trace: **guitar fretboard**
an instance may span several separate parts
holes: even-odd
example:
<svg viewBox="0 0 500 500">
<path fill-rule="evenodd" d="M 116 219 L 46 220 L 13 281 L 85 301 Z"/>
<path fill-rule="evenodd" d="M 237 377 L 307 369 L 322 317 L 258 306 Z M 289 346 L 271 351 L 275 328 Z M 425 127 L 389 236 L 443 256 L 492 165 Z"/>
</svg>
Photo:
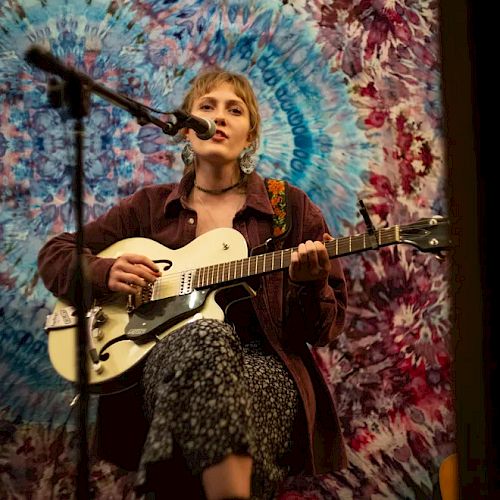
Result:
<svg viewBox="0 0 500 500">
<path fill-rule="evenodd" d="M 193 282 L 196 289 L 242 279 L 247 277 L 269 273 L 286 268 L 290 265 L 292 253 L 298 249 L 295 247 L 254 256 L 234 261 L 207 266 L 197 269 Z M 360 252 L 372 248 L 376 248 L 393 244 L 400 242 L 399 233 L 399 224 L 391 227 L 376 230 L 371 234 L 367 233 L 339 238 L 325 243 L 328 254 L 330 258 L 338 257 Z"/>
</svg>

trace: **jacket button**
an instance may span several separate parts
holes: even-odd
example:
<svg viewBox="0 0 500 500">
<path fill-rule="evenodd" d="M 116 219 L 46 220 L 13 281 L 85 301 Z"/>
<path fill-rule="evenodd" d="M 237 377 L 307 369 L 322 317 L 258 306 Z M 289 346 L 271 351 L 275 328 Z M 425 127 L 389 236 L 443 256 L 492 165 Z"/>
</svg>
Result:
<svg viewBox="0 0 500 500">
<path fill-rule="evenodd" d="M 194 222 L 194 218 L 190 217 L 188 220 L 188 223 L 192 225 L 193 223 L 194 225 L 195 220 Z"/>
</svg>

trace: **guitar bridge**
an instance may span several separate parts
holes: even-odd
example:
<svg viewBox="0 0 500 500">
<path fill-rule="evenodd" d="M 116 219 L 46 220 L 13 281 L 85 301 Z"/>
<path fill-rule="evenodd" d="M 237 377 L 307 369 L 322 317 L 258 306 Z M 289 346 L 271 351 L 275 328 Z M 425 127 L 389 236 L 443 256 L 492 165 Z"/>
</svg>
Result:
<svg viewBox="0 0 500 500">
<path fill-rule="evenodd" d="M 151 301 L 152 299 L 154 287 L 154 283 L 147 283 L 144 287 L 140 287 L 140 289 L 134 294 L 128 294 L 127 303 L 127 311 L 129 314 L 142 305 Z"/>
</svg>

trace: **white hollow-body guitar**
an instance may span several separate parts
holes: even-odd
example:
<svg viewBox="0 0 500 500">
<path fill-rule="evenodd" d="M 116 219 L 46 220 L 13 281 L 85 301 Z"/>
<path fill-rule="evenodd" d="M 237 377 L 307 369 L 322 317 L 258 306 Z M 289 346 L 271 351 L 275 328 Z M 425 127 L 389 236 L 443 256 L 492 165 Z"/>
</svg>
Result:
<svg viewBox="0 0 500 500">
<path fill-rule="evenodd" d="M 248 298 L 256 293 L 244 283 L 247 278 L 284 269 L 289 266 L 294 248 L 248 257 L 248 249 L 244 237 L 235 229 L 219 228 L 205 233 L 181 249 L 172 250 L 155 241 L 145 238 L 128 238 L 115 243 L 100 253 L 100 257 L 116 258 L 125 253 L 135 253 L 147 256 L 159 265 L 161 275 L 153 284 L 144 288 L 134 297 L 116 293 L 104 302 L 96 305 L 87 313 L 87 328 L 89 389 L 97 394 L 118 391 L 134 384 L 143 361 L 156 342 L 188 322 L 201 318 L 224 319 L 224 312 L 215 299 L 218 291 L 239 284 L 245 286 Z M 339 238 L 325 244 L 329 255 L 333 258 L 395 244 L 408 243 L 423 251 L 438 252 L 449 247 L 449 224 L 447 219 L 437 216 L 405 225 L 397 225 L 358 235 Z M 77 382 L 77 319 L 73 308 L 59 299 L 52 314 L 47 317 L 45 328 L 48 333 L 48 350 L 52 365 L 61 376 L 71 382 Z"/>
</svg>

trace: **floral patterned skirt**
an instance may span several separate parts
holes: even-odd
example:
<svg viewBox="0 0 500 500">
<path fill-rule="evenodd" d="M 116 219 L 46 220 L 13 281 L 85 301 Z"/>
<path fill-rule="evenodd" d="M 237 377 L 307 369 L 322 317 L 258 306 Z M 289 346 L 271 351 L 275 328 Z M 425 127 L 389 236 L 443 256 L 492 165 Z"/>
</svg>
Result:
<svg viewBox="0 0 500 500">
<path fill-rule="evenodd" d="M 169 464 L 180 456 L 191 474 L 198 477 L 204 469 L 219 462 L 229 454 L 249 454 L 253 459 L 252 498 L 261 499 L 272 498 L 278 484 L 288 474 L 287 455 L 290 451 L 292 433 L 299 405 L 298 391 L 290 374 L 276 354 L 269 349 L 264 341 L 254 340 L 243 345 L 233 328 L 227 324 L 216 320 L 200 320 L 188 324 L 164 338 L 150 353 L 143 374 L 143 386 L 145 410 L 150 426 L 144 447 L 136 485 L 139 492 L 155 490 L 152 471 L 156 470 L 157 478 L 159 464 L 165 469 L 159 473 L 166 491 L 179 491 L 182 485 L 174 484 L 176 479 L 168 476 Z"/>
</svg>

